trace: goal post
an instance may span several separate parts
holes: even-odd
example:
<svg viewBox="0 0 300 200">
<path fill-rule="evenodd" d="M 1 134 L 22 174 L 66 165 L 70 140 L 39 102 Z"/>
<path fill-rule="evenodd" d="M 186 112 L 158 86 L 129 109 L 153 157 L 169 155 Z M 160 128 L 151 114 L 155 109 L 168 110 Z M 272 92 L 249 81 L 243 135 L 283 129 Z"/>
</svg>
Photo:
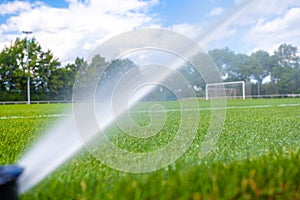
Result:
<svg viewBox="0 0 300 200">
<path fill-rule="evenodd" d="M 218 88 L 213 88 L 218 86 L 235 85 L 241 85 L 241 94 L 240 94 L 243 100 L 245 99 L 245 82 L 243 81 L 234 81 L 232 82 L 228 82 L 212 83 L 206 84 L 206 91 L 205 89 L 206 96 L 206 100 L 209 100 L 209 97 L 212 90 L 218 90 Z M 236 89 L 232 88 L 227 88 L 223 87 L 225 88 L 220 88 L 224 91 L 229 91 L 224 94 L 230 93 L 234 95 L 236 97 L 237 94 Z"/>
</svg>

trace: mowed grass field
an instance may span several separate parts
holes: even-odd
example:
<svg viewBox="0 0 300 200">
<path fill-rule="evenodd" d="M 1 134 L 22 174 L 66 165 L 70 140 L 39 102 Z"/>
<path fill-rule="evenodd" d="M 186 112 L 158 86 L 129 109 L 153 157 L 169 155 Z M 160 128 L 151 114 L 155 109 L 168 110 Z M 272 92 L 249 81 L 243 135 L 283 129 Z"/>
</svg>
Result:
<svg viewBox="0 0 300 200">
<path fill-rule="evenodd" d="M 106 166 L 84 150 L 64 164 L 35 187 L 19 198 L 24 199 L 176 199 L 300 199 L 300 99 L 270 99 L 228 100 L 227 104 L 225 124 L 215 148 L 205 157 L 201 159 L 198 156 L 202 141 L 208 129 L 211 115 L 209 109 L 199 110 L 201 118 L 196 136 L 188 150 L 175 162 L 167 167 L 153 172 L 138 174 L 121 172 Z M 0 165 L 11 164 L 17 162 L 24 152 L 57 121 L 61 120 L 65 114 L 69 114 L 70 104 L 51 104 L 49 105 L 0 105 Z M 180 119 L 179 111 L 166 112 L 168 119 L 163 129 L 155 136 L 143 141 L 131 138 L 124 133 L 113 134 L 112 140 L 121 147 L 129 150 L 146 152 L 167 144 L 176 133 Z M 147 114 L 138 113 L 136 118 L 142 124 L 148 121 Z M 166 109 L 172 109 L 177 106 L 176 102 L 162 102 Z M 204 109 L 210 105 L 207 101 L 199 100 L 199 106 Z M 145 104 L 135 109 L 142 109 Z"/>
</svg>

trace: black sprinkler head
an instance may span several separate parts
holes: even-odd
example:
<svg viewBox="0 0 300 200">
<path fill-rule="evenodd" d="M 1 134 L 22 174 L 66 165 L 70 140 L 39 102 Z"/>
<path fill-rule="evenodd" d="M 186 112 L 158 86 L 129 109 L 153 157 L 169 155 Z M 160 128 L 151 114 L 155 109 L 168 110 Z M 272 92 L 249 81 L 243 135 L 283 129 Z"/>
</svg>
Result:
<svg viewBox="0 0 300 200">
<path fill-rule="evenodd" d="M 23 171 L 23 168 L 19 167 L 15 165 L 8 165 L 4 166 L 0 166 L 0 199 L 3 200 L 17 200 L 18 198 L 17 182 L 16 181 Z"/>
</svg>

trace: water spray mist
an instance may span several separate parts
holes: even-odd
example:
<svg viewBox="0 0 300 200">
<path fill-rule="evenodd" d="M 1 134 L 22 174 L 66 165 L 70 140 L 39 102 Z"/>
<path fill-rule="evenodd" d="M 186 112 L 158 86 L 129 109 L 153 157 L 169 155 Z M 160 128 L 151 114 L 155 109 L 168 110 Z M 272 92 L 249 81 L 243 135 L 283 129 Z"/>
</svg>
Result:
<svg viewBox="0 0 300 200">
<path fill-rule="evenodd" d="M 79 104 L 75 103 L 73 107 L 73 117 L 67 117 L 55 127 L 49 130 L 41 140 L 30 149 L 18 162 L 18 166 L 8 166 L 0 167 L 0 199 L 17 199 L 17 194 L 25 192 L 31 188 L 84 147 L 92 152 L 89 146 L 90 141 L 101 138 L 107 143 L 94 156 L 107 165 L 115 169 L 131 172 L 141 172 L 157 170 L 170 164 L 180 157 L 189 146 L 193 138 L 193 135 L 178 134 L 178 138 L 173 139 L 175 142 L 167 145 L 159 151 L 154 151 L 147 154 L 127 153 L 110 145 L 108 140 L 101 136 L 103 129 L 107 128 L 111 124 L 130 109 L 133 105 L 137 103 L 152 90 L 151 83 L 167 86 L 164 82 L 170 75 L 169 71 L 176 71 L 181 64 L 172 62 L 169 64 L 159 62 L 159 60 L 154 60 L 149 66 L 153 65 L 155 70 L 150 70 L 150 75 L 145 77 L 146 82 L 139 82 L 143 80 L 135 77 L 137 76 L 123 77 L 120 81 L 122 84 L 115 88 L 117 92 L 110 97 L 113 99 L 106 99 L 107 106 L 100 105 L 95 98 L 94 93 L 88 93 L 84 90 L 75 92 L 75 97 L 79 97 Z M 165 51 L 173 54 L 194 66 L 205 81 L 207 83 L 221 82 L 217 68 L 208 55 L 199 47 L 197 43 L 180 34 L 164 29 L 142 29 L 124 33 L 105 42 L 97 49 L 95 53 L 105 57 L 109 60 L 121 58 L 125 55 L 133 52 L 150 48 L 153 50 Z M 216 143 L 224 122 L 225 116 L 225 109 L 226 103 L 223 101 L 212 101 L 211 106 L 211 125 L 200 150 L 199 157 L 204 157 L 213 148 Z M 246 7 L 246 2 L 243 7 L 241 6 L 234 12 L 218 24 L 217 29 L 215 26 L 204 34 L 200 35 L 200 41 L 205 44 L 209 41 L 224 28 L 233 22 L 241 13 Z M 219 92 L 218 97 L 225 96 L 224 88 L 220 85 Z M 89 81 L 92 82 L 89 86 L 94 92 L 98 82 Z M 117 163 L 109 159 L 110 155 L 118 155 Z M 101 151 L 104 147 L 108 147 L 106 156 Z M 149 69 L 144 64 L 141 69 L 145 72 Z M 178 151 L 178 145 L 184 147 L 182 151 Z M 128 165 L 124 165 L 123 158 L 129 162 Z M 168 86 L 168 88 L 176 88 L 176 82 L 175 85 Z M 141 85 L 145 85 L 151 86 L 141 89 Z M 185 119 L 189 120 L 189 116 L 181 116 Z M 197 117 L 199 113 L 195 112 L 193 117 Z M 130 81 L 135 84 L 126 86 Z M 184 120 L 180 127 L 185 127 Z M 160 159 L 160 163 L 152 162 Z M 163 70 L 158 72 L 158 66 Z M 94 109 L 100 107 L 97 113 Z M 21 166 L 25 169 L 23 174 Z M 165 66 L 171 68 L 164 68 L 160 66 Z M 17 185 L 21 186 L 17 191 Z M 77 79 L 77 83 L 81 81 Z M 136 165 L 140 163 L 144 165 Z"/>
</svg>

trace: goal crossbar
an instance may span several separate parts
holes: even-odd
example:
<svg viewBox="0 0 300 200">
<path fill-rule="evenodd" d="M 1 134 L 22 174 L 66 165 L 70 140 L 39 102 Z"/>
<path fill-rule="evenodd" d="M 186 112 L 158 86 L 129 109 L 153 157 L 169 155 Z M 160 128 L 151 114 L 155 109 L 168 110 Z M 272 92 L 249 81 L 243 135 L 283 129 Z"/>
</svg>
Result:
<svg viewBox="0 0 300 200">
<path fill-rule="evenodd" d="M 234 81 L 232 82 L 228 82 L 212 83 L 206 84 L 206 100 L 209 100 L 209 96 L 208 87 L 211 86 L 223 85 L 236 84 L 242 84 L 242 98 L 244 101 L 245 97 L 245 82 L 243 81 Z"/>
</svg>

